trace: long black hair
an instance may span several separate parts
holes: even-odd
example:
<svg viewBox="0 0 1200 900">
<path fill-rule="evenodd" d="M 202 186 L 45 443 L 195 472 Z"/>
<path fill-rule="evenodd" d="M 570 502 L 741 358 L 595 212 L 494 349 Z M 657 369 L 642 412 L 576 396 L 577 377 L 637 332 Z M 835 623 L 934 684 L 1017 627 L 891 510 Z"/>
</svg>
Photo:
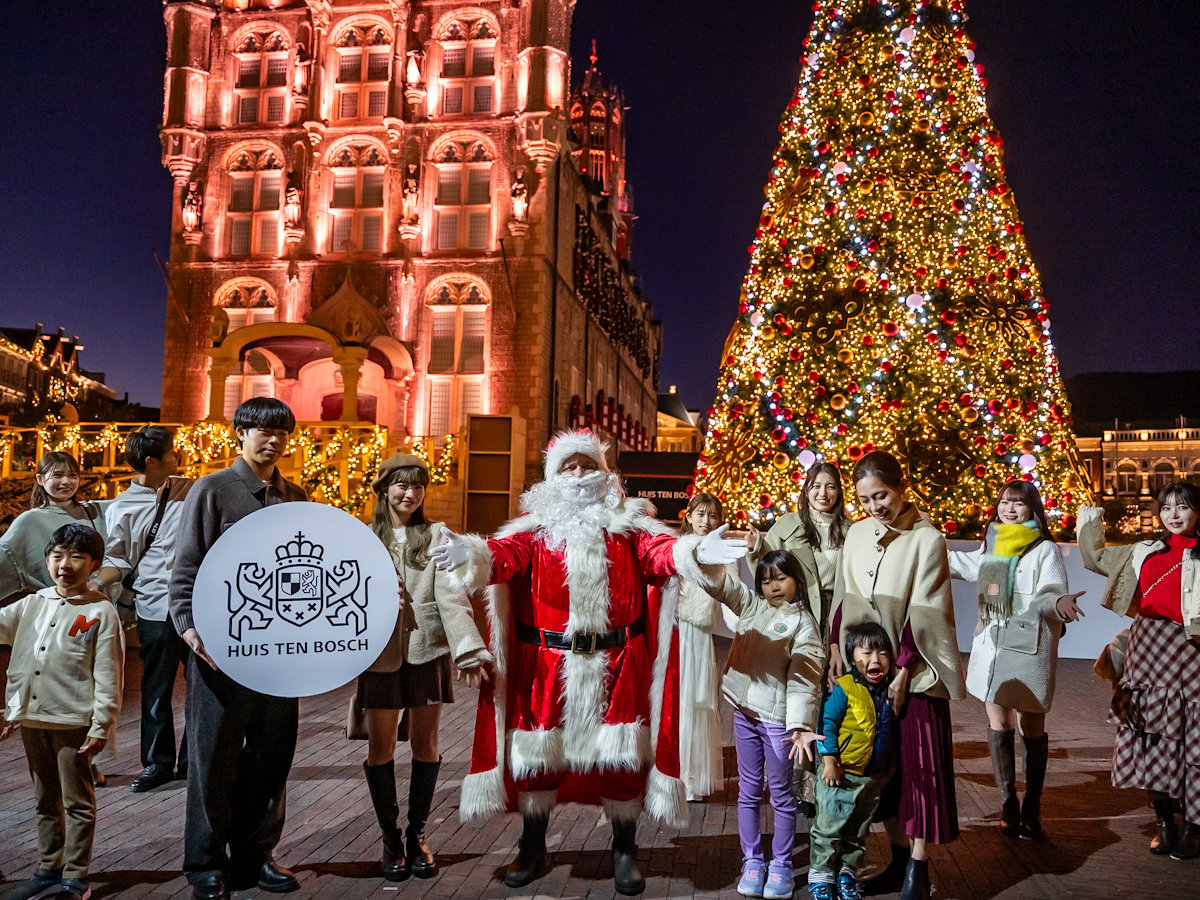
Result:
<svg viewBox="0 0 1200 900">
<path fill-rule="evenodd" d="M 813 521 L 808 492 L 818 475 L 823 473 L 832 476 L 837 487 L 837 496 L 829 532 L 830 549 L 840 549 L 844 541 L 844 532 L 849 523 L 845 509 L 844 488 L 842 483 L 840 469 L 834 464 L 827 462 L 819 462 L 810 468 L 805 479 L 799 496 L 798 513 L 806 541 L 816 550 L 822 550 L 820 532 Z"/>
<path fill-rule="evenodd" d="M 1168 500 L 1173 499 L 1179 501 L 1192 510 L 1200 514 L 1200 487 L 1184 480 L 1166 485 L 1159 493 L 1156 499 L 1156 510 L 1160 510 Z M 1192 559 L 1200 559 L 1200 541 L 1191 550 Z M 1166 540 L 1169 535 L 1164 526 L 1162 539 Z"/>
<path fill-rule="evenodd" d="M 797 584 L 797 594 L 794 602 L 802 600 L 806 594 L 806 584 L 802 568 L 798 560 L 790 551 L 782 550 L 774 550 L 765 554 L 758 563 L 755 574 L 755 592 L 762 597 L 762 584 L 767 572 L 773 569 L 779 571 L 782 575 L 793 578 Z"/>
</svg>

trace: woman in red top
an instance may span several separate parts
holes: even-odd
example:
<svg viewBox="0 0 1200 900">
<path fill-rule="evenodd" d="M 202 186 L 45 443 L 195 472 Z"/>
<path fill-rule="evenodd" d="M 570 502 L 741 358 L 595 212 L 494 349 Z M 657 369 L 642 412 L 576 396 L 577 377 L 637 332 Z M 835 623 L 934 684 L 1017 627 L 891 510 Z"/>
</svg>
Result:
<svg viewBox="0 0 1200 900">
<path fill-rule="evenodd" d="M 1123 547 L 1102 548 L 1094 538 L 1098 523 L 1094 508 L 1080 509 L 1080 549 L 1086 567 L 1109 577 L 1104 605 L 1134 617 L 1124 668 L 1114 695 L 1110 719 L 1118 727 L 1112 769 L 1113 786 L 1145 788 L 1158 817 L 1159 831 L 1149 847 L 1152 853 L 1188 860 L 1200 856 L 1200 758 L 1195 748 L 1200 747 L 1200 549 L 1197 545 L 1197 523 L 1200 518 L 1200 487 L 1181 481 L 1165 487 L 1157 498 L 1158 514 L 1165 531 L 1160 539 Z M 1175 809 L 1182 807 L 1183 829 L 1176 828 Z"/>
</svg>

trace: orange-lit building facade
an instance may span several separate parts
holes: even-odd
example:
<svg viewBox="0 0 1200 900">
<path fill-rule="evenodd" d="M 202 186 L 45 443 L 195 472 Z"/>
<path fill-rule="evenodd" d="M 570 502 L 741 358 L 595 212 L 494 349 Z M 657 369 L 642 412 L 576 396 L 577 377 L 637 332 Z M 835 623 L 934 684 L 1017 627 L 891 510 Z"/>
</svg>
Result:
<svg viewBox="0 0 1200 900">
<path fill-rule="evenodd" d="M 167 0 L 163 9 L 168 38 L 162 130 L 163 162 L 174 178 L 162 415 L 165 421 L 227 418 L 242 399 L 268 395 L 286 400 L 302 420 L 373 421 L 402 436 L 457 433 L 470 413 L 518 413 L 526 420 L 530 469 L 552 430 L 590 422 L 629 450 L 653 447 L 660 333 L 629 264 L 632 206 L 625 178 L 623 110 L 620 92 L 601 80 L 595 61 L 572 94 L 568 53 L 573 0 L 497 0 L 493 2 L 337 2 L 329 0 Z"/>
</svg>

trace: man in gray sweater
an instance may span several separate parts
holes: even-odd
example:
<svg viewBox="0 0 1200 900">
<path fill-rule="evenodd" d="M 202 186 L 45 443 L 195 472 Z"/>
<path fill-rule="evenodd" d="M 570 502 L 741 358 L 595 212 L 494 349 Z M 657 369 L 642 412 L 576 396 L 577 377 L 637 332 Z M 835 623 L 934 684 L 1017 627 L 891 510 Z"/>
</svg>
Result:
<svg viewBox="0 0 1200 900">
<path fill-rule="evenodd" d="M 294 754 L 298 723 L 298 699 L 269 696 L 242 686 L 220 671 L 207 652 L 192 620 L 193 603 L 222 603 L 222 597 L 192 597 L 196 576 L 205 555 L 229 526 L 269 504 L 307 500 L 304 490 L 282 477 L 276 468 L 296 424 L 288 405 L 273 398 L 254 398 L 239 405 L 232 420 L 242 454 L 230 468 L 200 478 L 188 494 L 180 517 L 170 587 L 170 616 L 178 632 L 193 652 L 188 661 L 186 711 L 189 762 L 184 867 L 195 900 L 219 900 L 235 890 L 251 887 L 282 894 L 300 886 L 292 873 L 274 863 L 272 853 L 281 836 L 284 822 L 286 782 Z"/>
</svg>

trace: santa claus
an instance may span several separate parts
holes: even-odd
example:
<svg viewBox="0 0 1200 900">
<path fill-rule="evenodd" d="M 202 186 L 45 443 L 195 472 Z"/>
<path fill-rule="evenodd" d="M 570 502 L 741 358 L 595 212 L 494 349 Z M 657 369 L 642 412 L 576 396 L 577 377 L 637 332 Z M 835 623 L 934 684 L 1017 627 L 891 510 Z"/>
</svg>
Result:
<svg viewBox="0 0 1200 900">
<path fill-rule="evenodd" d="M 546 450 L 546 479 L 522 496 L 523 515 L 503 526 L 493 539 L 456 535 L 432 552 L 439 567 L 455 570 L 471 590 L 488 586 L 489 645 L 495 660 L 495 678 L 481 687 L 470 771 L 463 784 L 460 815 L 467 820 L 519 809 L 524 823 L 518 851 L 503 880 L 512 888 L 527 885 L 544 870 L 549 813 L 559 801 L 603 805 L 613 828 L 614 879 L 617 892 L 632 896 L 645 888 L 636 860 L 635 825 L 643 809 L 652 817 L 677 828 L 686 823 L 686 799 L 678 762 L 678 646 L 673 595 L 667 591 L 656 605 L 647 596 L 650 581 L 679 573 L 702 582 L 717 575 L 717 568 L 745 554 L 744 541 L 722 541 L 720 534 L 678 537 L 651 516 L 647 502 L 624 497 L 619 477 L 608 469 L 604 446 L 588 429 L 557 434 Z"/>
</svg>

